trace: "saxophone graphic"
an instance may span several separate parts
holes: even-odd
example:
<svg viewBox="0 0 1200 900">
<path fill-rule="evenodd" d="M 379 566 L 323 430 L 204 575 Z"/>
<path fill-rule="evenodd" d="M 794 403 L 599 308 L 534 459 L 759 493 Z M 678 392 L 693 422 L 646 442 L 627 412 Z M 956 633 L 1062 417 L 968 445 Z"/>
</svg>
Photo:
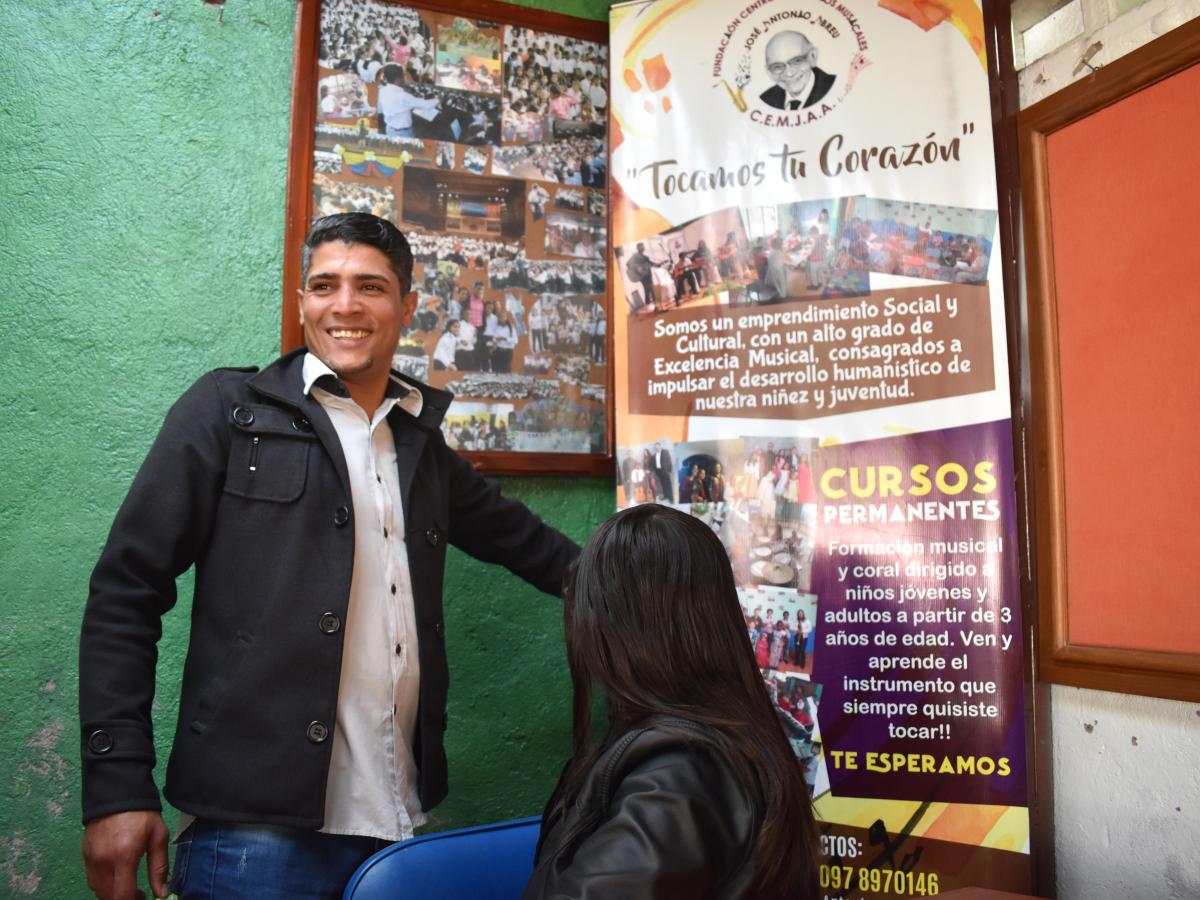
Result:
<svg viewBox="0 0 1200 900">
<path fill-rule="evenodd" d="M 740 112 L 745 113 L 748 107 L 744 97 L 744 89 L 750 80 L 750 57 L 746 53 L 740 61 L 734 75 L 734 81 L 736 85 L 736 92 L 725 79 L 721 79 L 720 84 L 724 86 L 734 104 Z"/>
</svg>

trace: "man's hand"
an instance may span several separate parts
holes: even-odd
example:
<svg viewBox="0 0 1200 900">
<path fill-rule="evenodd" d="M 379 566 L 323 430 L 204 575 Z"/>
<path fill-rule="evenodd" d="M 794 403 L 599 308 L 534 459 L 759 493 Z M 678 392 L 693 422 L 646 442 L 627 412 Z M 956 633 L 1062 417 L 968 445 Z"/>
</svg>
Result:
<svg viewBox="0 0 1200 900">
<path fill-rule="evenodd" d="M 86 824 L 82 850 L 85 862 L 88 886 L 100 900 L 134 900 L 143 896 L 137 889 L 137 868 L 143 855 L 147 856 L 147 871 L 152 892 L 156 898 L 168 897 L 168 845 L 169 833 L 160 813 L 156 811 L 128 811 L 98 818 Z"/>
</svg>

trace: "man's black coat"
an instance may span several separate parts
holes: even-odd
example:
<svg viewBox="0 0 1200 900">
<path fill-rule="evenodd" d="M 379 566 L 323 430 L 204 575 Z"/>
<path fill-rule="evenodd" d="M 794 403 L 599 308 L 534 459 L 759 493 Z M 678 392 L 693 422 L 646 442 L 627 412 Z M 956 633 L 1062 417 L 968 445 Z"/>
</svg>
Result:
<svg viewBox="0 0 1200 900">
<path fill-rule="evenodd" d="M 116 519 L 92 579 L 81 639 L 80 694 L 84 821 L 124 810 L 161 808 L 151 772 L 155 762 L 151 720 L 160 619 L 176 600 L 175 578 L 195 563 L 195 591 L 178 721 L 163 793 L 178 809 L 211 819 L 316 828 L 322 824 L 354 550 L 354 518 L 347 469 L 336 432 L 318 401 L 303 394 L 301 348 L 263 369 L 221 369 L 203 376 L 172 408 Z M 448 791 L 443 738 L 448 681 L 442 606 L 443 567 L 448 542 L 485 561 L 500 563 L 545 592 L 559 594 L 563 572 L 579 550 L 447 448 L 438 427 L 452 396 L 419 384 L 425 403 L 418 419 L 395 407 L 388 416 L 396 447 L 415 611 L 421 679 L 414 749 L 422 808 L 433 808 Z"/>
</svg>

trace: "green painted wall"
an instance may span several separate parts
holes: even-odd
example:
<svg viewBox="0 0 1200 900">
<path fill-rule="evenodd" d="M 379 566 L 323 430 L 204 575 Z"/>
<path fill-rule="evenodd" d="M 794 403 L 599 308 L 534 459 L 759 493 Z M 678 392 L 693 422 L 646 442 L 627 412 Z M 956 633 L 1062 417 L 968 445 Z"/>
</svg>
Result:
<svg viewBox="0 0 1200 900">
<path fill-rule="evenodd" d="M 0 896 L 76 899 L 86 895 L 80 859 L 76 649 L 87 580 L 117 507 L 169 405 L 198 374 L 217 366 L 267 362 L 278 353 L 285 175 L 295 5 L 291 0 L 227 0 L 223 14 L 200 0 L 58 0 L 14 5 L 0 19 L 0 349 L 4 370 L 0 395 L 0 826 Z M 449 561 L 447 628 L 453 678 L 450 706 L 451 797 L 435 812 L 437 826 L 450 827 L 538 812 L 567 749 L 568 695 L 557 605 L 507 574 L 457 555 Z M 504 489 L 580 540 L 611 510 L 611 488 L 605 479 L 507 479 Z M 188 620 L 186 600 L 165 621 L 156 707 L 161 771 L 174 718 Z M 596 0 L 563 0 L 531 4 L 600 20 L 608 6 Z"/>
</svg>

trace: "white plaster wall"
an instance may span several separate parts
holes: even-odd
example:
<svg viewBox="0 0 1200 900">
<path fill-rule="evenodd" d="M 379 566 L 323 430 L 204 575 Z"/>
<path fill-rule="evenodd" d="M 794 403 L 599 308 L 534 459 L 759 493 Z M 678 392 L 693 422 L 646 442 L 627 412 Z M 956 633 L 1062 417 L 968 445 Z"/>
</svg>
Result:
<svg viewBox="0 0 1200 900">
<path fill-rule="evenodd" d="M 1057 881 L 1058 900 L 1124 900 L 1130 898 L 1153 900 L 1195 900 L 1200 897 L 1200 705 L 1054 685 L 1051 692 Z"/>
<path fill-rule="evenodd" d="M 1200 900 L 1200 705 L 1053 685 L 1051 695 L 1057 893 L 1059 900 Z M 1083 0 L 1084 30 L 1079 37 L 1030 64 L 1019 73 L 1022 109 L 1088 75 L 1088 69 L 1073 73 L 1080 58 L 1095 41 L 1104 45 L 1089 61 L 1096 66 L 1104 65 L 1200 15 L 1200 0 L 1150 0 L 1126 15 L 1114 18 L 1108 0 Z"/>
<path fill-rule="evenodd" d="M 1113 18 L 1109 0 L 1082 0 L 1084 29 L 1081 35 L 1057 50 L 1029 63 L 1019 74 L 1021 108 L 1027 107 L 1090 73 L 1086 66 L 1077 74 L 1073 74 L 1080 59 L 1094 42 L 1102 42 L 1103 46 L 1089 61 L 1093 66 L 1100 67 L 1200 15 L 1200 0 L 1151 0 L 1123 16 Z"/>
</svg>

